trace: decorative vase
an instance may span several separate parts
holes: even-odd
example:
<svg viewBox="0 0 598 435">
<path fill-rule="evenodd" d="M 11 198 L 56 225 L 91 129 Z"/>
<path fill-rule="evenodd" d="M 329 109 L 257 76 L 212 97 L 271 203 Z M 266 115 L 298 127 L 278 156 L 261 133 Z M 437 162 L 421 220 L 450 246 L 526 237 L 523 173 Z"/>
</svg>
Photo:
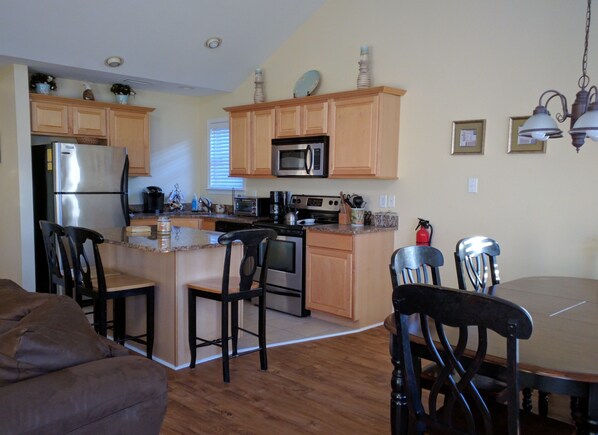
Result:
<svg viewBox="0 0 598 435">
<path fill-rule="evenodd" d="M 260 103 L 265 101 L 263 89 L 263 79 L 262 72 L 260 68 L 255 69 L 255 86 L 254 99 L 254 103 Z"/>
<path fill-rule="evenodd" d="M 41 94 L 48 95 L 50 92 L 50 84 L 46 83 L 36 83 L 36 93 Z"/>
<path fill-rule="evenodd" d="M 118 104 L 122 104 L 124 105 L 128 104 L 129 95 L 119 94 L 115 94 L 116 100 Z"/>
<path fill-rule="evenodd" d="M 369 70 L 369 58 L 368 60 L 369 52 L 369 46 L 362 46 L 361 48 L 359 64 L 359 72 L 357 82 L 357 89 L 369 88 L 371 86 L 371 82 Z"/>
</svg>

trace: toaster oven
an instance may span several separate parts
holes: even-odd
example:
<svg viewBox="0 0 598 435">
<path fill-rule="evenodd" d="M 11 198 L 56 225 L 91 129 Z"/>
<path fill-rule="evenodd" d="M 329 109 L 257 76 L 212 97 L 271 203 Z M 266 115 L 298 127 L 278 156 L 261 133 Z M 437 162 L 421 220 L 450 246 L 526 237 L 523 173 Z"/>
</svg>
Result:
<svg viewBox="0 0 598 435">
<path fill-rule="evenodd" d="M 234 197 L 233 211 L 235 216 L 247 216 L 258 217 L 269 216 L 270 210 L 270 198 L 262 197 Z"/>
</svg>

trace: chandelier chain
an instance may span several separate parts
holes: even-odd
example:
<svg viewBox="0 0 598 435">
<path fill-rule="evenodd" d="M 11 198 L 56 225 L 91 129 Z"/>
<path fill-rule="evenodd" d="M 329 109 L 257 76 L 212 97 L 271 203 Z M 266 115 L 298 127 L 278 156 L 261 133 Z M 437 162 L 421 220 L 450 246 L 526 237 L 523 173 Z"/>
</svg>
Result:
<svg viewBox="0 0 598 435">
<path fill-rule="evenodd" d="M 587 67 L 587 60 L 589 40 L 589 36 L 591 17 L 591 0 L 588 0 L 587 5 L 586 22 L 585 33 L 584 50 L 582 62 L 582 75 L 579 80 L 578 84 L 581 89 L 585 89 L 589 83 L 589 78 L 586 73 Z"/>
</svg>

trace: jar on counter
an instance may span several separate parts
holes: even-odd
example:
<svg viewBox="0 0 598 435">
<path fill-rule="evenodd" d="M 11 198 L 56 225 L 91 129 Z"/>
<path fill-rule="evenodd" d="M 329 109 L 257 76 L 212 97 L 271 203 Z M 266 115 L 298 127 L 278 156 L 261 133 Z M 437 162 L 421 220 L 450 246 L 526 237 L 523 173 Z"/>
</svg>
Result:
<svg viewBox="0 0 598 435">
<path fill-rule="evenodd" d="M 163 216 L 158 218 L 157 225 L 157 233 L 165 234 L 171 232 L 171 223 L 170 218 L 166 216 Z"/>
</svg>

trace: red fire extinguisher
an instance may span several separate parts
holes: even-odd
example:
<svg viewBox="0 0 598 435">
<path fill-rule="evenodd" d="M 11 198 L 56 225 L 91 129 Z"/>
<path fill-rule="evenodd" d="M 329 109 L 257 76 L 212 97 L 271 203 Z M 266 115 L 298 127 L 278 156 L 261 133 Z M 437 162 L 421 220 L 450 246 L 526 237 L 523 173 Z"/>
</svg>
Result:
<svg viewBox="0 0 598 435">
<path fill-rule="evenodd" d="M 415 229 L 417 230 L 416 235 L 416 245 L 430 246 L 432 238 L 433 232 L 433 228 L 429 221 L 424 219 L 419 218 L 419 223 Z"/>
</svg>

